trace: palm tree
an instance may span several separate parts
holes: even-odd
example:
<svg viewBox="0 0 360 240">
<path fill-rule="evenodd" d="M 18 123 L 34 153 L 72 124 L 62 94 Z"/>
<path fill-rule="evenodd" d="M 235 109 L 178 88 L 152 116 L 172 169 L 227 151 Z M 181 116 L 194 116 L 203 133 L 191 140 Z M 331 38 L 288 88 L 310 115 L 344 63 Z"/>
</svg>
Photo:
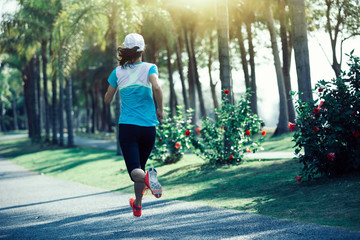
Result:
<svg viewBox="0 0 360 240">
<path fill-rule="evenodd" d="M 32 24 L 34 20 L 34 15 L 27 7 L 23 7 L 12 16 L 8 16 L 3 20 L 0 39 L 1 43 L 1 47 L 0 52 L 12 54 L 17 63 L 17 68 L 21 71 L 24 84 L 24 90 L 29 130 L 29 136 L 32 141 L 41 141 L 40 115 L 39 100 L 39 73 L 40 69 L 36 63 L 36 58 L 38 29 L 36 24 Z"/>
</svg>

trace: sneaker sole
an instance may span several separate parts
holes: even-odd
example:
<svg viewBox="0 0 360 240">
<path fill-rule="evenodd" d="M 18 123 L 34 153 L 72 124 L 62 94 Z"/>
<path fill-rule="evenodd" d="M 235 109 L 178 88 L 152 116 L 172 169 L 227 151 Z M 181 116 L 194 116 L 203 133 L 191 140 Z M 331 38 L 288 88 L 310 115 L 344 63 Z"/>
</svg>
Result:
<svg viewBox="0 0 360 240">
<path fill-rule="evenodd" d="M 152 193 L 156 198 L 160 198 L 162 195 L 162 188 L 160 183 L 158 182 L 157 177 L 157 172 L 154 171 L 154 170 L 148 171 L 149 179 L 149 187 Z"/>
</svg>

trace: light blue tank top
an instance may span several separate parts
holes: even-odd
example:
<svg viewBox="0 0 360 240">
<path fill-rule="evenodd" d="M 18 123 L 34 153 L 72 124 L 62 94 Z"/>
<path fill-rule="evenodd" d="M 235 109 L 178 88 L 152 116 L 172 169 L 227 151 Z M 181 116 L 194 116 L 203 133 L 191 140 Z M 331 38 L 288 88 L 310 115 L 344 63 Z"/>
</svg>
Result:
<svg viewBox="0 0 360 240">
<path fill-rule="evenodd" d="M 124 69 L 120 66 L 114 69 L 108 79 L 110 85 L 115 88 L 119 88 L 121 100 L 121 113 L 119 119 L 119 124 L 129 124 L 148 127 L 158 125 L 159 123 L 156 116 L 156 111 L 154 101 L 152 95 L 152 85 L 149 80 L 149 76 L 152 74 L 159 74 L 155 64 L 144 62 L 134 64 L 127 64 Z"/>
</svg>

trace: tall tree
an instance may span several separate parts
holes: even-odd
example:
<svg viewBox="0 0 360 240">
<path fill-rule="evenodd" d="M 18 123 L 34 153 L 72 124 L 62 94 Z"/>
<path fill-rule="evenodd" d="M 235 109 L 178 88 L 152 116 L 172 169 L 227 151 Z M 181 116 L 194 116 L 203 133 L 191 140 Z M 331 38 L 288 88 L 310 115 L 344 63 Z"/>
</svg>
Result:
<svg viewBox="0 0 360 240">
<path fill-rule="evenodd" d="M 228 98 L 229 102 L 232 103 L 232 97 L 233 91 L 232 87 L 231 70 L 230 60 L 229 39 L 229 32 L 228 1 L 226 0 L 225 1 L 217 0 L 216 3 L 216 10 L 217 8 L 216 15 L 217 23 L 218 43 L 218 47 L 220 67 L 220 71 L 221 89 L 223 90 L 227 89 L 231 92 L 224 97 Z M 224 95 L 224 91 L 222 91 L 223 97 Z"/>
<path fill-rule="evenodd" d="M 251 81 L 250 80 L 251 92 L 251 108 L 253 113 L 257 115 L 257 96 L 256 81 L 255 60 L 255 55 L 253 42 L 252 23 L 254 22 L 255 14 L 252 10 L 249 14 L 247 21 L 245 21 L 246 29 L 248 38 L 249 50 L 249 54 L 250 58 L 249 60 L 251 73 L 250 77 Z"/>
<path fill-rule="evenodd" d="M 312 100 L 311 80 L 310 73 L 309 55 L 307 35 L 307 27 L 305 15 L 305 4 L 304 0 L 289 0 L 289 4 L 291 20 L 291 26 L 293 37 L 294 49 L 297 74 L 298 84 L 298 88 L 301 93 L 299 97 L 302 101 L 306 102 Z"/>
<path fill-rule="evenodd" d="M 233 104 L 233 99 L 232 95 L 233 93 L 231 75 L 230 57 L 229 44 L 229 28 L 228 5 L 228 0 L 216 0 L 216 10 L 217 8 L 216 15 L 217 24 L 218 42 L 218 48 L 220 67 L 220 77 L 222 93 L 223 98 L 228 100 L 230 104 Z M 230 156 L 231 149 L 232 143 L 231 138 L 231 134 L 227 129 L 225 125 L 224 142 L 225 155 Z M 224 91 L 226 89 L 230 90 L 228 94 L 225 94 Z"/>
<path fill-rule="evenodd" d="M 210 84 L 210 88 L 213 101 L 213 104 L 215 109 L 219 109 L 219 104 L 217 99 L 216 88 L 216 84 L 218 83 L 214 83 L 212 75 L 213 54 L 214 43 L 212 42 L 214 41 L 213 37 L 212 32 L 210 32 L 209 41 L 209 45 L 208 64 L 208 69 Z"/>
<path fill-rule="evenodd" d="M 280 33 L 282 48 L 282 54 L 283 64 L 282 68 L 283 72 L 285 88 L 287 100 L 288 110 L 288 118 L 290 122 L 294 122 L 295 118 L 295 112 L 294 105 L 292 100 L 292 96 L 290 95 L 291 89 L 290 69 L 291 61 L 292 43 L 291 34 L 291 30 L 288 35 L 288 31 L 287 16 L 286 12 L 287 0 L 278 0 L 279 15 L 280 29 Z"/>
<path fill-rule="evenodd" d="M 272 50 L 274 58 L 274 62 L 277 78 L 278 87 L 279 95 L 279 105 L 280 109 L 279 118 L 276 130 L 274 135 L 278 135 L 289 131 L 288 128 L 288 110 L 286 93 L 284 80 L 279 53 L 276 37 L 276 33 L 274 25 L 274 21 L 272 12 L 271 5 L 264 8 L 265 10 L 265 14 L 266 20 L 270 35 L 271 41 Z"/>
<path fill-rule="evenodd" d="M 73 126 L 73 117 L 72 91 L 72 81 L 71 76 L 69 76 L 65 78 L 66 84 L 66 108 L 66 114 L 68 134 L 68 139 L 67 146 L 69 147 L 73 147 L 74 145 Z"/>
<path fill-rule="evenodd" d="M 36 58 L 38 29 L 36 24 L 32 24 L 36 16 L 28 7 L 21 7 L 20 10 L 11 16 L 7 16 L 2 22 L 0 39 L 1 43 L 0 51 L 3 53 L 8 53 L 13 55 L 17 59 L 19 72 L 21 71 L 24 84 L 24 92 L 29 130 L 29 136 L 32 141 L 41 141 L 40 116 L 38 87 L 39 77 L 39 69 L 36 63 Z"/>
<path fill-rule="evenodd" d="M 185 109 L 188 109 L 189 107 L 187 95 L 186 91 L 185 80 L 183 70 L 182 54 L 183 50 L 183 41 L 180 35 L 178 35 L 176 41 L 176 48 L 177 66 L 180 79 L 182 87 L 182 92 Z"/>
</svg>

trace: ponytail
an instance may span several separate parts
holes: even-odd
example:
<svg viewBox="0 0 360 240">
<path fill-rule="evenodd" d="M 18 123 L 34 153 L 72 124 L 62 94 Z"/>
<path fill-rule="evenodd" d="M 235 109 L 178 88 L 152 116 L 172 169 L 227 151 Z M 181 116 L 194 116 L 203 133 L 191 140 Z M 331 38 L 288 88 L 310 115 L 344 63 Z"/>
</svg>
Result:
<svg viewBox="0 0 360 240">
<path fill-rule="evenodd" d="M 137 51 L 139 48 L 140 47 L 135 47 L 130 49 L 128 48 L 119 47 L 118 49 L 118 53 L 119 59 L 118 57 L 119 65 L 124 68 L 126 63 L 131 63 L 141 56 L 142 53 Z"/>
</svg>

